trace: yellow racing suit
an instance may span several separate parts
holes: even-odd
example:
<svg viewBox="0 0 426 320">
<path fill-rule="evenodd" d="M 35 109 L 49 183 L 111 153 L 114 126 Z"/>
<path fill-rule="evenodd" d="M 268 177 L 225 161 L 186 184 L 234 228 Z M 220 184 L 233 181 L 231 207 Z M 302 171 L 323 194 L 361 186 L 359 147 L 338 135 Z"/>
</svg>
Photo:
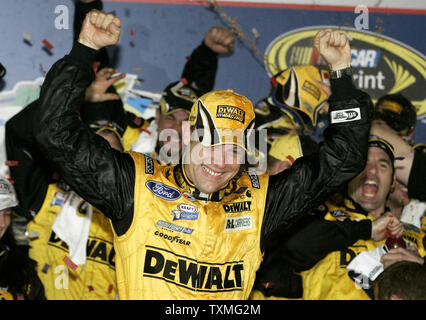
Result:
<svg viewBox="0 0 426 320">
<path fill-rule="evenodd" d="M 69 55 L 58 61 L 49 72 L 42 88 L 37 114 L 34 120 L 37 143 L 46 158 L 57 167 L 61 175 L 74 191 L 110 218 L 115 233 L 114 244 L 117 255 L 116 260 L 119 299 L 246 299 L 250 293 L 256 271 L 262 259 L 262 250 L 267 242 L 280 237 L 298 218 L 307 214 L 357 175 L 365 166 L 372 105 L 368 96 L 354 88 L 349 76 L 332 83 L 333 93 L 330 104 L 331 124 L 324 133 L 325 139 L 318 153 L 298 159 L 291 168 L 275 176 L 259 175 L 252 172 L 243 172 L 230 180 L 221 190 L 207 195 L 196 189 L 185 175 L 184 165 L 162 166 L 150 157 L 113 150 L 98 136 L 84 126 L 79 116 L 81 96 L 93 77 L 93 71 L 90 67 L 97 52 L 77 42 Z"/>
<path fill-rule="evenodd" d="M 372 240 L 365 240 L 361 239 L 344 249 L 330 253 L 312 268 L 306 271 L 301 272 L 303 284 L 303 299 L 308 300 L 361 300 L 370 299 L 369 295 L 359 286 L 355 284 L 354 280 L 350 277 L 346 268 L 348 265 L 360 252 L 373 250 L 385 242 L 376 242 Z M 326 202 L 328 212 L 324 219 L 331 221 L 342 221 L 348 219 L 355 221 L 367 219 L 373 220 L 365 211 L 360 208 L 356 208 L 353 202 L 349 199 L 345 197 L 343 205 L 338 206 L 330 202 Z"/>
<path fill-rule="evenodd" d="M 87 256 L 85 265 L 76 266 L 70 261 L 67 244 L 54 233 L 52 226 L 59 212 L 68 191 L 59 188 L 57 184 L 50 184 L 43 204 L 35 218 L 28 223 L 27 229 L 31 238 L 29 256 L 37 262 L 37 273 L 44 286 L 47 300 L 102 300 L 115 299 L 117 295 L 117 285 L 115 267 L 115 251 L 113 247 L 113 233 L 108 219 L 94 207 L 87 245 Z M 77 213 L 84 215 L 84 200 Z"/>
</svg>

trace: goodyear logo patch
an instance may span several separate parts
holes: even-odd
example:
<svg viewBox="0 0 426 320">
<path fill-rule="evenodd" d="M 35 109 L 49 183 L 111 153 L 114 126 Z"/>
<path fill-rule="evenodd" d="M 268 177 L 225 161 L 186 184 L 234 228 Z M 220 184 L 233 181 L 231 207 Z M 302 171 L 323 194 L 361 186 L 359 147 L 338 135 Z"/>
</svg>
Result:
<svg viewBox="0 0 426 320">
<path fill-rule="evenodd" d="M 244 230 L 251 229 L 252 227 L 252 217 L 250 216 L 244 216 L 240 217 L 236 217 L 228 218 L 227 217 L 225 227 L 225 231 L 231 231 Z"/>
<path fill-rule="evenodd" d="M 233 106 L 220 105 L 217 107 L 216 118 L 225 118 L 235 120 L 240 122 L 243 123 L 245 122 L 245 111 L 237 107 Z"/>
<path fill-rule="evenodd" d="M 188 246 L 190 245 L 190 241 L 183 239 L 176 235 L 174 236 L 170 235 L 166 233 L 161 232 L 157 230 L 157 231 L 154 232 L 154 235 L 169 241 L 173 244 L 174 243 L 183 245 Z"/>
</svg>

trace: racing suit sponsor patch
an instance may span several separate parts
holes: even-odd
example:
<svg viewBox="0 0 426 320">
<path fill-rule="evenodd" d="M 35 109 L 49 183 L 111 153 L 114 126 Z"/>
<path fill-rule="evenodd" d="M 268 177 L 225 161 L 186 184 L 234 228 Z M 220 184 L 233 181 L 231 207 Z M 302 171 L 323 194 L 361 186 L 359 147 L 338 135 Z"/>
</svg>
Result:
<svg viewBox="0 0 426 320">
<path fill-rule="evenodd" d="M 167 282 L 192 291 L 212 292 L 231 291 L 243 291 L 242 283 L 244 266 L 242 261 L 233 261 L 215 264 L 202 262 L 182 255 L 177 255 L 168 250 L 152 246 L 146 245 L 145 261 L 143 269 L 143 277 L 148 277 L 162 280 Z"/>
<path fill-rule="evenodd" d="M 165 200 L 171 201 L 175 201 L 181 197 L 181 193 L 176 189 L 170 186 L 164 185 L 163 183 L 151 180 L 150 180 L 146 182 L 146 187 L 155 195 Z"/>
<path fill-rule="evenodd" d="M 250 171 L 246 173 L 249 175 L 252 185 L 253 188 L 260 189 L 260 184 L 258 176 L 254 172 L 250 172 Z"/>
<path fill-rule="evenodd" d="M 339 110 L 331 112 L 331 122 L 332 124 L 337 123 L 349 122 L 359 120 L 361 119 L 361 115 L 360 108 L 353 108 L 351 109 Z"/>
<path fill-rule="evenodd" d="M 185 240 L 181 238 L 178 236 L 173 236 L 166 233 L 160 232 L 158 230 L 154 232 L 154 235 L 158 236 L 165 239 L 166 240 L 170 241 L 171 243 L 175 243 L 184 245 L 188 246 L 190 245 L 190 241 Z"/>
<path fill-rule="evenodd" d="M 150 157 L 146 156 L 145 159 L 145 173 L 153 175 L 154 173 L 154 166 L 153 159 Z"/>
<path fill-rule="evenodd" d="M 66 194 L 64 193 L 58 192 L 57 191 L 52 199 L 50 206 L 62 206 L 63 203 L 66 197 Z"/>
<path fill-rule="evenodd" d="M 345 219 L 350 217 L 349 214 L 348 214 L 342 210 L 340 209 L 338 209 L 333 211 L 332 210 L 331 214 L 333 217 L 341 221 Z"/>
<path fill-rule="evenodd" d="M 233 213 L 247 211 L 251 211 L 251 201 L 245 201 L 241 202 L 236 202 L 228 204 L 224 204 L 222 205 L 226 213 Z"/>
<path fill-rule="evenodd" d="M 157 220 L 156 226 L 165 229 L 175 232 L 180 232 L 188 234 L 192 234 L 193 231 L 195 231 L 191 228 L 184 227 L 161 220 L 159 220 L 158 222 Z"/>
<path fill-rule="evenodd" d="M 172 210 L 173 220 L 173 221 L 178 220 L 197 220 L 199 214 L 198 209 L 196 206 L 182 203 L 177 206 L 178 210 Z"/>
<path fill-rule="evenodd" d="M 225 231 L 233 231 L 251 229 L 252 227 L 252 217 L 250 216 L 243 216 L 241 217 L 237 217 L 227 218 L 226 221 L 225 227 Z"/>
</svg>

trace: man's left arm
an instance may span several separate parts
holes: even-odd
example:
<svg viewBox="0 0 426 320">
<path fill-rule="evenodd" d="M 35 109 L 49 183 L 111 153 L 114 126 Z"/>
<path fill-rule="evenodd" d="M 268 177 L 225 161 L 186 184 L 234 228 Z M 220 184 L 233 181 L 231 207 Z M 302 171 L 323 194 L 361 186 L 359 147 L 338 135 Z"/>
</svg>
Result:
<svg viewBox="0 0 426 320">
<path fill-rule="evenodd" d="M 234 35 L 228 28 L 221 26 L 216 26 L 209 29 L 200 45 L 194 49 L 185 65 L 181 78 L 185 78 L 191 86 L 199 90 L 201 94 L 203 94 L 213 90 L 218 66 L 218 59 L 220 54 L 229 54 L 233 52 L 234 48 Z"/>
<path fill-rule="evenodd" d="M 368 139 L 371 122 L 372 103 L 370 97 L 365 93 L 355 88 L 350 75 L 343 73 L 331 79 L 332 94 L 329 100 L 330 104 L 329 114 L 330 118 L 330 124 L 324 133 L 325 140 L 321 144 L 319 152 L 296 160 L 292 167 L 275 176 L 270 177 L 269 182 L 262 234 L 264 240 L 283 231 L 298 217 L 302 217 L 323 202 L 334 193 L 344 188 L 347 183 L 362 171 L 366 163 L 368 147 Z M 326 30 L 319 32 L 315 39 L 315 46 L 328 63 L 331 70 L 344 70 L 350 67 L 350 48 L 346 36 L 336 31 Z"/>
</svg>

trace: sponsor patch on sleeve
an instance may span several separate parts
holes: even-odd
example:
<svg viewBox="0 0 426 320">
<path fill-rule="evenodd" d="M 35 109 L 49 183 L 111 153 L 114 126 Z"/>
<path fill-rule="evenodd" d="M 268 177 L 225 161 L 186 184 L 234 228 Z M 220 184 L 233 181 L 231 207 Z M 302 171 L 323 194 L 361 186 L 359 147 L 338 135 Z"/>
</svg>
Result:
<svg viewBox="0 0 426 320">
<path fill-rule="evenodd" d="M 153 159 L 151 157 L 147 156 L 145 156 L 145 174 L 154 174 L 154 166 Z"/>
<path fill-rule="evenodd" d="M 253 188 L 260 189 L 260 184 L 258 176 L 254 172 L 250 172 L 249 170 L 248 174 L 250 178 L 252 185 Z"/>
<path fill-rule="evenodd" d="M 331 122 L 332 124 L 337 123 L 349 122 L 359 120 L 361 119 L 361 113 L 360 108 L 351 108 L 353 109 L 348 109 L 342 110 L 332 111 L 330 117 L 331 115 Z"/>
</svg>

